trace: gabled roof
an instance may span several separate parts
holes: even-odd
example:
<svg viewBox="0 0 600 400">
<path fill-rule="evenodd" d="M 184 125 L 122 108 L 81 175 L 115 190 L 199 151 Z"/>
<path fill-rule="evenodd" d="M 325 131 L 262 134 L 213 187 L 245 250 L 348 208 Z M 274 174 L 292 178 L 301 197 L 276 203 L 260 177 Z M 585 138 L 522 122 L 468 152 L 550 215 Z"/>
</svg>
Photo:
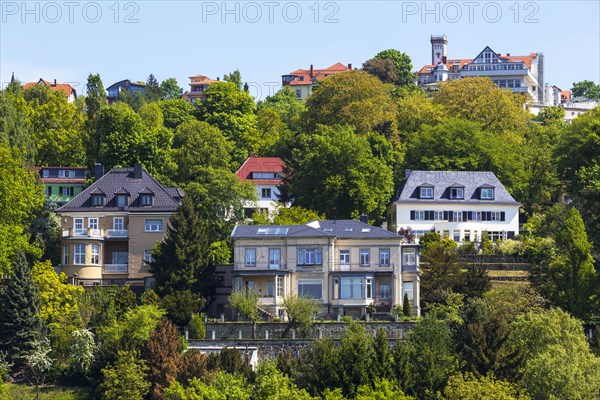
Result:
<svg viewBox="0 0 600 400">
<path fill-rule="evenodd" d="M 59 208 L 57 212 L 121 211 L 117 206 L 115 193 L 122 190 L 125 190 L 132 194 L 131 201 L 129 205 L 125 207 L 125 211 L 132 212 L 172 212 L 178 207 L 178 201 L 170 195 L 176 190 L 166 188 L 161 185 L 150 175 L 146 171 L 142 169 L 140 180 L 135 178 L 135 169 L 139 167 L 130 167 L 128 168 L 114 168 L 100 178 L 65 205 Z M 139 193 L 150 189 L 154 194 L 154 200 L 151 206 L 141 206 Z M 101 194 L 106 193 L 104 206 L 92 206 L 91 197 L 94 194 Z"/>
<path fill-rule="evenodd" d="M 24 89 L 28 89 L 37 85 L 41 85 L 49 87 L 53 91 L 61 91 L 68 97 L 71 95 L 77 96 L 76 91 L 70 84 L 65 84 L 53 83 L 40 78 L 39 82 L 29 82 L 24 85 Z"/>
<path fill-rule="evenodd" d="M 268 226 L 246 225 L 236 225 L 231 235 L 232 238 L 251 238 L 255 239 L 260 238 L 271 238 L 292 237 L 294 238 L 303 237 L 350 239 L 401 239 L 401 237 L 395 233 L 355 220 L 316 220 L 303 225 L 276 225 Z M 263 232 L 270 229 L 272 233 L 270 235 Z"/>
<path fill-rule="evenodd" d="M 409 174 L 403 188 L 398 196 L 393 203 L 396 204 L 406 203 L 439 204 L 491 204 L 521 206 L 508 192 L 493 172 L 485 171 L 434 171 L 412 170 Z M 434 185 L 434 195 L 433 199 L 420 199 L 419 188 L 424 185 L 430 186 L 433 181 Z M 449 198 L 450 187 L 456 187 L 457 185 L 464 186 L 464 199 L 461 200 Z M 494 200 L 480 200 L 479 191 L 481 187 L 494 187 Z"/>
<path fill-rule="evenodd" d="M 281 158 L 277 157 L 257 157 L 251 154 L 241 167 L 237 170 L 236 175 L 242 182 L 249 181 L 255 184 L 273 184 L 278 185 L 282 183 L 281 179 L 256 179 L 252 177 L 252 173 L 255 172 L 277 173 L 281 174 L 285 168 L 285 164 Z"/>
<path fill-rule="evenodd" d="M 311 74 L 311 69 L 298 69 L 287 75 L 295 75 L 295 79 L 288 84 L 295 85 L 299 86 L 306 85 L 312 85 L 314 82 L 324 78 L 329 75 L 332 75 L 349 70 L 349 66 L 347 66 L 339 62 L 338 62 L 328 67 L 321 69 L 317 69 L 313 68 Z M 299 80 L 301 76 L 304 80 Z"/>
<path fill-rule="evenodd" d="M 135 87 L 144 88 L 145 90 L 145 85 L 133 82 L 128 79 L 124 79 L 126 80 L 119 81 L 107 87 L 106 90 L 110 90 L 112 88 L 116 86 L 119 87 Z"/>
</svg>

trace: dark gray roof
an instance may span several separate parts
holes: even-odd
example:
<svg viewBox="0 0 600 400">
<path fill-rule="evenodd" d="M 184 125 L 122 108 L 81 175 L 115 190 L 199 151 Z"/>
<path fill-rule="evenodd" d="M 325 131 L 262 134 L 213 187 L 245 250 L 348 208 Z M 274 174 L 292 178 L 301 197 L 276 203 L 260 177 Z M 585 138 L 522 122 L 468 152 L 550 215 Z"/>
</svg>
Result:
<svg viewBox="0 0 600 400">
<path fill-rule="evenodd" d="M 128 197 L 129 205 L 123 209 L 129 212 L 172 212 L 178 207 L 178 200 L 171 195 L 182 192 L 175 188 L 166 188 L 161 185 L 150 175 L 144 169 L 140 179 L 135 179 L 135 167 L 129 168 L 114 168 L 92 184 L 69 202 L 57 210 L 59 212 L 75 212 L 106 211 L 119 211 L 116 202 L 116 195 L 126 191 L 130 193 L 130 197 Z M 140 199 L 140 193 L 154 192 L 153 203 L 151 206 L 141 206 Z M 104 206 L 92 206 L 91 196 L 97 193 L 105 193 Z"/>
<path fill-rule="evenodd" d="M 329 233 L 340 239 L 369 239 L 392 238 L 400 239 L 400 236 L 395 233 L 355 220 L 318 220 L 320 221 L 310 222 L 311 226 L 318 222 L 318 230 Z"/>
<path fill-rule="evenodd" d="M 269 225 L 265 226 L 261 225 L 236 225 L 231 235 L 232 238 L 264 238 L 293 237 L 334 237 L 334 235 L 319 230 L 306 225 Z M 259 232 L 271 228 L 279 229 L 279 233 L 267 234 Z"/>
<path fill-rule="evenodd" d="M 356 220 L 322 220 L 318 221 L 314 221 L 304 225 L 273 225 L 269 226 L 249 225 L 237 225 L 234 229 L 231 235 L 232 238 L 260 238 L 295 237 L 328 237 L 342 239 L 356 239 L 401 238 L 397 234 Z M 273 233 L 268 234 L 262 233 L 270 228 Z"/>
<path fill-rule="evenodd" d="M 483 204 L 520 205 L 508 192 L 492 171 L 432 171 L 412 170 L 409 174 L 402 190 L 393 203 L 420 203 L 424 204 L 428 203 L 443 204 Z M 480 200 L 480 189 L 483 187 L 494 187 L 494 200 Z M 433 186 L 434 190 L 433 199 L 420 199 L 420 186 Z M 450 187 L 464 187 L 464 200 L 450 199 Z"/>
</svg>

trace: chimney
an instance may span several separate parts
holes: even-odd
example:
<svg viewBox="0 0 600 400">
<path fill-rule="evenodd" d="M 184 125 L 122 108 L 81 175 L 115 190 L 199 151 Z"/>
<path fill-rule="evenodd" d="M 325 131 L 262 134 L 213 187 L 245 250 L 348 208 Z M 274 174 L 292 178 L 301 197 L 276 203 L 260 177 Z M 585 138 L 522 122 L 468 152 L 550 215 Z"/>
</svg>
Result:
<svg viewBox="0 0 600 400">
<path fill-rule="evenodd" d="M 100 163 L 95 163 L 94 168 L 94 177 L 96 181 L 101 178 L 104 174 L 104 168 L 102 164 Z"/>
<path fill-rule="evenodd" d="M 312 63 L 310 66 L 310 74 L 309 72 L 310 77 L 312 77 L 314 73 L 314 67 Z"/>
<path fill-rule="evenodd" d="M 218 78 L 215 80 L 220 81 L 220 77 L 216 77 Z"/>
<path fill-rule="evenodd" d="M 139 163 L 135 166 L 134 171 L 134 178 L 137 179 L 142 179 L 143 173 L 143 167 L 141 163 Z"/>
<path fill-rule="evenodd" d="M 57 80 L 55 78 L 54 80 L 54 86 L 58 85 L 57 84 Z"/>
<path fill-rule="evenodd" d="M 350 62 L 347 66 L 348 70 L 352 70 L 352 65 Z"/>
<path fill-rule="evenodd" d="M 505 54 L 508 56 L 510 56 L 510 53 Z"/>
<path fill-rule="evenodd" d="M 368 224 L 369 216 L 365 214 L 361 214 L 360 217 L 360 222 L 366 224 Z"/>
</svg>

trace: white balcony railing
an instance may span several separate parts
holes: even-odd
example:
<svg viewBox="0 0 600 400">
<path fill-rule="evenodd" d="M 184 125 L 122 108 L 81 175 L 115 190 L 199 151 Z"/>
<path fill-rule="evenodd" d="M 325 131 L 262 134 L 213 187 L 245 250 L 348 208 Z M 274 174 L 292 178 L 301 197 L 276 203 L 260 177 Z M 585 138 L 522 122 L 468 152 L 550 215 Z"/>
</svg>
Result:
<svg viewBox="0 0 600 400">
<path fill-rule="evenodd" d="M 111 238 L 124 238 L 128 237 L 128 230 L 124 230 L 108 229 L 106 232 L 106 237 Z"/>
<path fill-rule="evenodd" d="M 107 273 L 126 273 L 128 270 L 128 264 L 105 264 L 104 267 L 104 272 Z"/>
</svg>

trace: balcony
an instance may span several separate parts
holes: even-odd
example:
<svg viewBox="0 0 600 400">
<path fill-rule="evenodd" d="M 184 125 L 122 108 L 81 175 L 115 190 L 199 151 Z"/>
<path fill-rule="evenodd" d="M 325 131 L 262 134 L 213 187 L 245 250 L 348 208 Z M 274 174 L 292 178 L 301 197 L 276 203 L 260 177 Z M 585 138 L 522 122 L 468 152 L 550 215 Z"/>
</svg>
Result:
<svg viewBox="0 0 600 400">
<path fill-rule="evenodd" d="M 361 264 L 355 263 L 357 264 L 342 264 L 338 263 L 333 265 L 333 271 L 339 271 L 362 272 L 368 271 L 373 272 L 375 271 L 380 272 L 392 272 L 395 267 L 395 263 L 385 264 L 375 263 Z"/>
<path fill-rule="evenodd" d="M 104 267 L 104 273 L 127 273 L 128 271 L 128 264 L 105 264 Z"/>
<path fill-rule="evenodd" d="M 104 235 L 108 238 L 128 238 L 128 230 L 123 230 L 109 229 L 105 231 L 106 235 Z"/>
<path fill-rule="evenodd" d="M 72 228 L 68 229 L 64 229 L 62 232 L 62 238 L 95 238 L 100 239 L 109 238 L 128 238 L 128 230 L 102 229 L 95 229 L 89 228 L 77 229 Z"/>
<path fill-rule="evenodd" d="M 272 271 L 287 271 L 287 264 L 283 263 L 276 264 L 264 263 L 257 262 L 251 265 L 248 265 L 244 263 L 234 263 L 234 270 L 239 271 L 263 271 L 267 270 Z"/>
</svg>

